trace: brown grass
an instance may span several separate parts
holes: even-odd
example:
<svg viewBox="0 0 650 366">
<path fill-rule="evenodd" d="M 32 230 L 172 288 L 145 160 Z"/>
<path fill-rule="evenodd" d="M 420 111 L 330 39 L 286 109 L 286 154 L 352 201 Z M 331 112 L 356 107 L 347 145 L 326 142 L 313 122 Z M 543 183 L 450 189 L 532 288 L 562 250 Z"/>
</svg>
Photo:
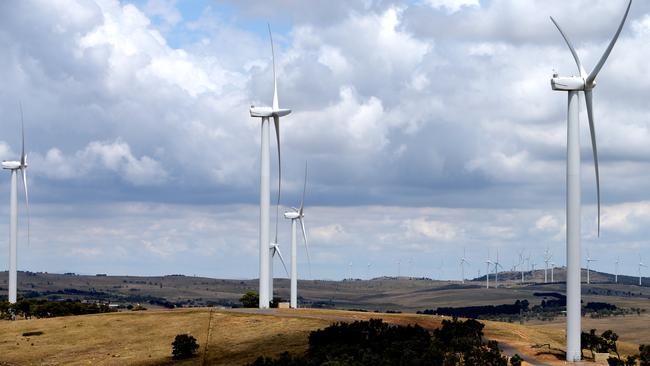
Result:
<svg viewBox="0 0 650 366">
<path fill-rule="evenodd" d="M 284 351 L 298 353 L 306 351 L 309 332 L 326 326 L 334 322 L 381 318 L 393 324 L 418 324 L 428 329 L 439 327 L 442 318 L 437 316 L 308 309 L 265 311 L 248 310 L 236 312 L 203 308 L 199 309 L 115 313 L 46 319 L 23 320 L 12 322 L 0 320 L 0 364 L 19 365 L 79 365 L 83 364 L 110 365 L 158 365 L 171 363 L 171 343 L 177 334 L 188 333 L 194 336 L 200 345 L 197 357 L 173 364 L 186 365 L 244 365 L 261 355 L 274 356 Z M 487 321 L 485 331 L 487 338 L 498 340 L 510 354 L 516 352 L 527 359 L 548 364 L 564 364 L 551 354 L 561 352 L 564 346 L 564 332 L 562 322 L 522 325 Z M 584 328 L 595 327 L 600 330 L 613 329 L 623 336 L 622 350 L 626 353 L 635 351 L 640 340 L 646 340 L 650 333 L 642 324 L 648 324 L 648 314 L 637 317 L 598 319 L 584 319 Z M 43 331 L 41 336 L 22 337 L 23 332 Z M 548 344 L 549 347 L 538 349 L 530 347 L 536 344 Z"/>
</svg>

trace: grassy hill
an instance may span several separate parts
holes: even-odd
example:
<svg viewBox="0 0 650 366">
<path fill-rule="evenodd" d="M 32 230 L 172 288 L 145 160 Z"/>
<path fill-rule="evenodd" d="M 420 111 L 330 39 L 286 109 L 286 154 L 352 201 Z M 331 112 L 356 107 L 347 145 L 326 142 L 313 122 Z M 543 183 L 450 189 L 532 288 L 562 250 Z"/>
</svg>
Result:
<svg viewBox="0 0 650 366">
<path fill-rule="evenodd" d="M 213 308 L 186 309 L 128 312 L 30 320 L 0 321 L 0 365 L 64 364 L 69 365 L 93 364 L 100 365 L 163 365 L 167 364 L 190 365 L 243 365 L 261 355 L 274 356 L 284 351 L 305 352 L 307 345 L 307 337 L 310 331 L 325 327 L 333 322 L 358 320 L 382 317 L 387 322 L 398 324 L 418 324 L 430 330 L 439 326 L 442 317 L 410 314 L 383 314 L 334 310 L 310 309 L 263 311 L 251 310 L 217 310 Z M 555 356 L 561 354 L 564 336 L 561 323 L 530 324 L 524 325 L 487 321 L 485 331 L 486 337 L 500 342 L 507 354 L 519 353 L 536 365 L 560 365 L 565 363 Z M 640 328 L 650 320 L 648 314 L 640 317 L 627 317 L 617 320 L 615 330 L 624 335 L 620 345 L 623 352 L 634 352 L 640 339 L 650 340 L 650 330 Z M 197 358 L 174 363 L 171 358 L 171 344 L 176 334 L 188 333 L 194 336 L 200 345 Z M 606 326 L 585 318 L 586 326 Z M 26 331 L 43 333 L 36 336 L 23 336 Z M 535 344 L 548 344 L 548 347 L 534 348 Z"/>
<path fill-rule="evenodd" d="M 405 277 L 364 280 L 327 281 L 321 280 L 299 281 L 301 301 L 306 305 L 341 309 L 392 310 L 410 312 L 441 306 L 496 305 L 525 299 L 536 305 L 541 299 L 533 295 L 537 292 L 564 292 L 564 282 L 543 284 L 543 270 L 528 275 L 523 285 L 518 280 L 517 273 L 507 272 L 500 274 L 499 288 L 484 289 L 485 281 L 468 281 L 464 284 L 454 281 L 438 281 Z M 120 276 L 89 276 L 20 272 L 18 289 L 23 296 L 53 299 L 69 299 L 104 300 L 119 303 L 146 303 L 150 307 L 179 306 L 183 307 L 221 305 L 228 307 L 239 305 L 239 299 L 246 291 L 258 291 L 258 280 L 241 280 L 219 279 L 175 275 L 150 277 Z M 650 287 L 630 284 L 614 284 L 606 281 L 607 274 L 594 273 L 592 285 L 583 284 L 584 301 L 600 301 L 613 303 L 620 306 L 650 309 Z M 289 281 L 285 279 L 276 279 L 276 295 L 286 299 L 289 295 Z M 0 272 L 0 297 L 6 296 L 6 272 Z M 561 269 L 556 269 L 556 279 L 564 274 Z"/>
</svg>

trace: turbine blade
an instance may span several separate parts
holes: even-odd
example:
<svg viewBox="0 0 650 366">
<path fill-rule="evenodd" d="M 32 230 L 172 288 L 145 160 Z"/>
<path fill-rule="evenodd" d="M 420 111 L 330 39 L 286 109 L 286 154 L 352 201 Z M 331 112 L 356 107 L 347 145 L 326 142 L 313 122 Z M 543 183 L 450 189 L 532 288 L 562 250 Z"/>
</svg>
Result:
<svg viewBox="0 0 650 366">
<path fill-rule="evenodd" d="M 590 130 L 591 139 L 594 161 L 597 192 L 597 205 L 598 223 L 597 225 L 598 237 L 600 233 L 600 214 L 601 210 L 600 197 L 599 169 L 595 130 L 593 115 L 592 96 L 592 90 L 588 89 L 584 91 Z"/>
<path fill-rule="evenodd" d="M 287 275 L 288 276 L 290 277 L 289 273 L 287 269 L 286 265 L 280 250 L 279 246 L 276 245 L 275 247 L 275 251 L 278 255 L 281 262 L 284 268 Z"/>
<path fill-rule="evenodd" d="M 21 170 L 25 193 L 26 206 L 27 218 L 27 236 L 28 246 L 30 243 L 30 214 L 29 203 L 27 179 L 26 167 L 22 167 Z"/>
<path fill-rule="evenodd" d="M 307 239 L 305 227 L 303 218 L 298 218 L 298 221 L 299 219 L 301 225 L 301 229 L 303 236 L 304 241 L 308 260 L 308 264 L 310 276 L 311 278 L 311 261 L 309 252 L 309 248 Z"/>
<path fill-rule="evenodd" d="M 276 135 L 276 139 L 278 152 L 278 190 L 276 208 L 276 215 L 275 242 L 277 243 L 278 228 L 279 214 L 279 208 L 281 193 L 281 158 L 280 137 L 280 133 L 279 116 L 273 116 Z"/>
<path fill-rule="evenodd" d="M 271 45 L 272 57 L 273 76 L 274 82 L 273 108 L 273 110 L 278 110 L 279 108 L 279 104 L 277 92 L 277 82 L 275 65 L 274 48 L 272 34 L 270 26 L 268 23 L 268 27 Z"/>
<path fill-rule="evenodd" d="M 566 35 L 559 25 L 554 19 L 553 17 L 549 17 L 559 31 L 564 39 L 571 52 L 579 70 L 581 78 L 582 77 L 586 77 L 586 73 L 582 65 L 577 53 Z"/>
<path fill-rule="evenodd" d="M 610 42 L 607 48 L 601 57 L 601 58 L 597 64 L 591 72 L 586 79 L 586 86 L 592 86 L 595 79 L 597 75 L 603 66 L 615 44 L 624 24 L 628 14 L 631 6 L 632 0 L 629 0 L 628 4 L 623 17 L 615 34 L 613 38 Z"/>
<path fill-rule="evenodd" d="M 301 217 L 303 216 L 304 206 L 304 201 L 306 190 L 307 172 L 307 162 L 305 162 L 305 176 L 304 180 L 303 193 L 300 206 L 299 213 Z"/>
<path fill-rule="evenodd" d="M 21 161 L 20 159 L 21 166 L 25 166 L 26 162 L 25 145 L 24 123 L 23 111 L 21 102 L 19 102 L 20 111 L 21 115 L 21 128 L 22 140 L 22 144 Z"/>
</svg>

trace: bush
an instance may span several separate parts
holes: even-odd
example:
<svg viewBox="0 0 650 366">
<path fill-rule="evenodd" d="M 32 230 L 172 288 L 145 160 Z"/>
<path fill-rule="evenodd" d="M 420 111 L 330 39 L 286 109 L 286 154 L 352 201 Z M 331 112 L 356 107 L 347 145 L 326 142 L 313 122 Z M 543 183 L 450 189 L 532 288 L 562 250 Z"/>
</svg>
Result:
<svg viewBox="0 0 650 366">
<path fill-rule="evenodd" d="M 388 324 L 379 319 L 372 319 L 368 321 L 357 321 L 350 323 L 338 323 L 325 328 L 311 332 L 309 339 L 309 348 L 304 356 L 285 353 L 276 359 L 260 357 L 249 366 L 341 366 L 345 365 L 364 366 L 381 366 L 404 365 L 421 366 L 432 365 L 497 366 L 508 366 L 507 358 L 502 355 L 496 341 L 484 342 L 482 330 L 484 325 L 474 320 L 460 321 L 456 319 L 443 321 L 442 327 L 432 333 L 417 325 L 399 326 Z"/>
<path fill-rule="evenodd" d="M 640 366 L 650 366 L 650 345 L 643 345 L 643 344 L 639 346 L 639 352 L 640 352 L 639 356 Z"/>
<path fill-rule="evenodd" d="M 184 334 L 180 334 L 175 337 L 175 339 L 172 343 L 172 353 L 174 359 L 182 359 L 192 357 L 193 355 L 199 347 L 199 346 L 194 337 L 190 335 Z"/>
<path fill-rule="evenodd" d="M 517 354 L 515 354 L 512 358 L 511 356 L 510 362 L 512 366 L 521 366 L 523 359 Z"/>
<path fill-rule="evenodd" d="M 257 308 L 259 305 L 259 297 L 258 293 L 253 291 L 249 291 L 241 297 L 239 301 L 241 302 L 243 307 L 248 308 Z"/>
</svg>

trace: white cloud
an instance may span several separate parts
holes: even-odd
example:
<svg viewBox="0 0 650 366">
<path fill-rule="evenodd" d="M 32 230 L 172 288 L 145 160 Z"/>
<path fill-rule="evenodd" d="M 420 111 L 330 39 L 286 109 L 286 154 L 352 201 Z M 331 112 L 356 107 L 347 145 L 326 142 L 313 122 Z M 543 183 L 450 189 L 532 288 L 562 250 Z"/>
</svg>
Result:
<svg viewBox="0 0 650 366">
<path fill-rule="evenodd" d="M 427 4 L 435 8 L 445 8 L 448 13 L 454 13 L 461 10 L 464 7 L 479 7 L 480 5 L 479 0 L 425 0 Z"/>
<path fill-rule="evenodd" d="M 137 186 L 150 185 L 158 185 L 164 183 L 168 177 L 167 173 L 159 162 L 147 156 L 138 158 L 133 155 L 128 144 L 120 139 L 112 142 L 96 141 L 89 143 L 86 148 L 70 156 L 66 156 L 57 148 L 51 148 L 43 158 L 37 154 L 32 156 L 34 169 L 37 173 L 49 178 L 66 180 L 67 179 L 78 179 L 89 175 L 98 169 L 105 169 L 118 175 L 125 181 Z"/>
</svg>

